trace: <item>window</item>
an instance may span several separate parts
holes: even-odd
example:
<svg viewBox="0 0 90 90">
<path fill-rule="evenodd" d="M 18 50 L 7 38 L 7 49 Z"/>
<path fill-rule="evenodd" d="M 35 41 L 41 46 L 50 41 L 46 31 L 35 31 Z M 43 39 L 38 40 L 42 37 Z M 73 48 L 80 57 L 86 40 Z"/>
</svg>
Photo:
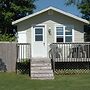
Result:
<svg viewBox="0 0 90 90">
<path fill-rule="evenodd" d="M 57 36 L 57 42 L 63 42 L 64 40 L 63 41 L 63 36 Z"/>
<path fill-rule="evenodd" d="M 64 41 L 63 36 L 63 27 L 56 27 L 56 41 L 59 42 L 63 42 Z"/>
<path fill-rule="evenodd" d="M 72 28 L 70 26 L 66 26 L 65 29 L 65 35 L 72 35 Z"/>
<path fill-rule="evenodd" d="M 35 28 L 35 41 L 43 41 L 43 28 Z"/>
<path fill-rule="evenodd" d="M 65 36 L 65 42 L 72 42 L 72 36 Z"/>
<path fill-rule="evenodd" d="M 57 35 L 63 35 L 63 27 L 56 27 L 57 31 Z"/>
<path fill-rule="evenodd" d="M 72 27 L 68 25 L 69 26 L 65 26 L 65 42 L 72 42 Z"/>
<path fill-rule="evenodd" d="M 69 25 L 67 26 L 60 26 L 56 27 L 56 42 L 72 42 L 73 41 L 72 37 L 73 38 L 72 32 L 73 28 Z"/>
</svg>

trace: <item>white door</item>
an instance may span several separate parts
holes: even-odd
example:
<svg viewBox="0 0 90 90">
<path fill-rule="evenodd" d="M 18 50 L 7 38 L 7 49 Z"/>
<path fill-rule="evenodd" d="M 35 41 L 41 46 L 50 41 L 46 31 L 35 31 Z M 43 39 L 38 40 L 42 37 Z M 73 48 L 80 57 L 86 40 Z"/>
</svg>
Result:
<svg viewBox="0 0 90 90">
<path fill-rule="evenodd" d="M 33 26 L 32 35 L 32 57 L 47 57 L 47 44 L 46 41 L 47 43 L 46 38 L 46 33 L 45 26 L 35 26 L 34 28 Z"/>
</svg>

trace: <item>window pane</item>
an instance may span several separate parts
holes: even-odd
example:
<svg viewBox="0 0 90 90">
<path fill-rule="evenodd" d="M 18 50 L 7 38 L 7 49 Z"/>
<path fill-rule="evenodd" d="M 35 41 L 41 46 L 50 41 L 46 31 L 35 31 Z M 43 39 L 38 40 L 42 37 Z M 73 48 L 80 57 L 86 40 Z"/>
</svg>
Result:
<svg viewBox="0 0 90 90">
<path fill-rule="evenodd" d="M 41 35 L 35 35 L 35 41 L 43 41 L 43 36 Z"/>
<path fill-rule="evenodd" d="M 57 36 L 58 35 L 63 35 L 63 27 L 56 27 Z"/>
<path fill-rule="evenodd" d="M 43 34 L 43 29 L 41 28 L 36 28 L 35 30 L 35 34 Z"/>
<path fill-rule="evenodd" d="M 63 36 L 57 36 L 57 42 L 63 42 Z"/>
<path fill-rule="evenodd" d="M 63 35 L 63 32 L 57 32 L 57 35 Z"/>
<path fill-rule="evenodd" d="M 65 42 L 72 42 L 72 36 L 66 36 L 65 38 Z"/>
<path fill-rule="evenodd" d="M 72 27 L 68 26 L 66 26 L 65 29 L 65 35 L 72 35 Z"/>
</svg>

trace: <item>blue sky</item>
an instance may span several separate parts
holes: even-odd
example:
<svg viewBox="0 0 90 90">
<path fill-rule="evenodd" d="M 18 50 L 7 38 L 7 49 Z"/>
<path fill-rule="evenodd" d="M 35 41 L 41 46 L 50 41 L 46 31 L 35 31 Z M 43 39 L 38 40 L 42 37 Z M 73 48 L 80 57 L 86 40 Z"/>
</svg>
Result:
<svg viewBox="0 0 90 90">
<path fill-rule="evenodd" d="M 37 8 L 36 8 L 35 12 L 41 10 L 50 6 L 53 6 L 57 8 L 65 11 L 71 13 L 80 17 L 82 15 L 79 13 L 79 9 L 78 11 L 76 7 L 72 5 L 73 6 L 66 6 L 65 3 L 66 0 L 37 0 L 35 3 Z"/>
</svg>

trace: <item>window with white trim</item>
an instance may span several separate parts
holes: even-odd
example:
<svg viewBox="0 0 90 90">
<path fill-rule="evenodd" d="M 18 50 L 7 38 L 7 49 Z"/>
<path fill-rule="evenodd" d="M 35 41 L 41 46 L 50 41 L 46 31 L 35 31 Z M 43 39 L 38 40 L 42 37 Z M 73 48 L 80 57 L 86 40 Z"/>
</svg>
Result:
<svg viewBox="0 0 90 90">
<path fill-rule="evenodd" d="M 56 41 L 59 42 L 63 42 L 64 40 L 64 32 L 63 27 L 56 27 Z"/>
<path fill-rule="evenodd" d="M 65 26 L 57 26 L 56 29 L 56 42 L 73 42 L 73 27 L 69 25 Z"/>
</svg>

